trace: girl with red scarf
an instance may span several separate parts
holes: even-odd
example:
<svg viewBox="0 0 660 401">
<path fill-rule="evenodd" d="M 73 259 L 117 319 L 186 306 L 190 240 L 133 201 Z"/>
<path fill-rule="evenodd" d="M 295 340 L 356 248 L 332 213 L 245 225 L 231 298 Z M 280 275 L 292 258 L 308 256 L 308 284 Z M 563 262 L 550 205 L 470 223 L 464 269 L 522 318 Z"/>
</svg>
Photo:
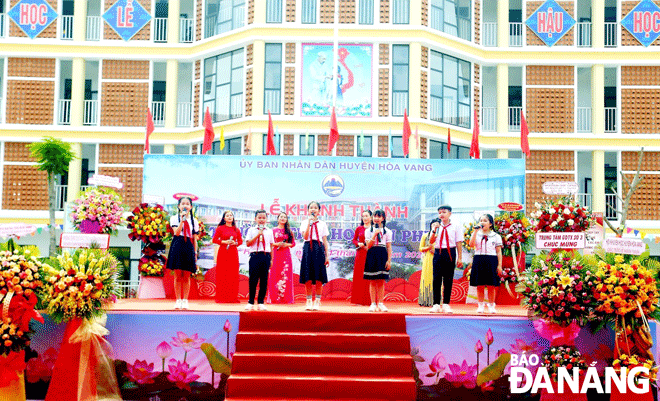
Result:
<svg viewBox="0 0 660 401">
<path fill-rule="evenodd" d="M 313 201 L 308 204 L 309 219 L 301 221 L 300 231 L 303 233 L 304 244 L 300 270 L 300 283 L 305 284 L 307 297 L 306 304 L 306 310 L 319 310 L 322 292 L 322 286 L 328 281 L 326 268 L 329 264 L 329 245 L 328 241 L 329 231 L 326 223 L 318 219 L 320 211 L 320 203 Z M 313 291 L 315 288 L 315 295 Z"/>
<path fill-rule="evenodd" d="M 174 282 L 174 289 L 176 297 L 175 309 L 188 309 L 188 296 L 190 288 L 190 277 L 196 270 L 198 230 L 199 224 L 193 213 L 193 204 L 191 198 L 187 197 L 181 197 L 178 201 L 178 207 L 179 213 L 171 217 L 170 224 L 174 231 L 173 239 L 171 244 L 166 267 L 175 273 Z"/>
</svg>

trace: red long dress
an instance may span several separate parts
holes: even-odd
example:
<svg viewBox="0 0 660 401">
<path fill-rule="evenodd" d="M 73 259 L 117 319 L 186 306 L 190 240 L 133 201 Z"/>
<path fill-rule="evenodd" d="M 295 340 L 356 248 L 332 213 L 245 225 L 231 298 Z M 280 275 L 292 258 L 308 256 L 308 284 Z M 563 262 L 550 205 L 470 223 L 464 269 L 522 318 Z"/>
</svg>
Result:
<svg viewBox="0 0 660 401">
<path fill-rule="evenodd" d="M 270 303 L 277 304 L 286 304 L 294 302 L 294 293 L 293 270 L 291 255 L 291 248 L 287 247 L 281 248 L 274 248 L 272 265 L 269 273 L 268 284 L 268 299 Z M 273 234 L 275 242 L 286 242 L 288 237 L 284 229 L 278 227 L 273 229 Z M 295 247 L 295 239 L 292 243 Z"/>
<path fill-rule="evenodd" d="M 239 260 L 237 247 L 242 244 L 242 239 L 240 231 L 237 227 L 224 225 L 217 227 L 212 242 L 219 245 L 215 270 L 216 288 L 216 294 L 215 301 L 219 303 L 238 303 L 239 265 Z M 221 244 L 221 241 L 229 240 L 230 238 L 237 242 L 237 245 L 228 246 L 225 244 Z"/>
<path fill-rule="evenodd" d="M 365 305 L 370 305 L 371 303 L 369 289 L 369 283 L 363 278 L 364 274 L 364 268 L 366 259 L 367 249 L 364 246 L 356 251 L 354 266 L 353 280 L 353 284 L 351 300 L 352 304 Z M 361 225 L 356 228 L 352 242 L 357 247 L 359 242 L 365 244 L 365 227 Z"/>
</svg>

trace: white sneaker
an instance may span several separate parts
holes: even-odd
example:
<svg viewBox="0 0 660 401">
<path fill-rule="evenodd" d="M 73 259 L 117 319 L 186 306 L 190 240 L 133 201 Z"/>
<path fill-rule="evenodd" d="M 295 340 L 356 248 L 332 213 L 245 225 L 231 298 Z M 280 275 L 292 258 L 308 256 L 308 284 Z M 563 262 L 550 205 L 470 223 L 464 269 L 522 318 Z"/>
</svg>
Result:
<svg viewBox="0 0 660 401">
<path fill-rule="evenodd" d="M 182 307 L 182 301 L 181 299 L 177 299 L 175 303 L 174 309 L 181 309 Z"/>
<path fill-rule="evenodd" d="M 441 308 L 439 304 L 435 304 L 430 310 L 431 313 L 439 313 L 441 312 Z"/>
<path fill-rule="evenodd" d="M 378 309 L 377 305 L 374 303 L 372 303 L 368 310 L 370 312 L 376 312 Z"/>
<path fill-rule="evenodd" d="M 381 312 L 388 312 L 388 308 L 383 304 L 385 303 L 380 303 L 378 304 L 378 308 L 379 308 Z"/>
<path fill-rule="evenodd" d="M 320 299 L 316 298 L 313 303 L 312 310 L 319 310 L 320 308 Z"/>
<path fill-rule="evenodd" d="M 476 310 L 476 313 L 484 313 L 484 303 L 482 302 L 478 302 L 478 306 Z"/>
<path fill-rule="evenodd" d="M 181 302 L 181 309 L 186 309 L 186 311 L 189 307 L 188 299 L 182 299 Z"/>
<path fill-rule="evenodd" d="M 312 310 L 313 306 L 313 301 L 311 299 L 307 299 L 306 302 L 306 306 L 305 310 Z"/>
<path fill-rule="evenodd" d="M 489 303 L 487 304 L 488 308 L 488 312 L 491 314 L 496 314 L 497 312 L 496 313 L 495 303 Z"/>
<path fill-rule="evenodd" d="M 267 311 L 267 309 L 264 304 L 258 304 L 257 310 L 262 311 Z"/>
<path fill-rule="evenodd" d="M 245 308 L 244 310 L 247 311 L 252 311 L 254 309 L 254 305 L 249 303 L 248 303 Z"/>
<path fill-rule="evenodd" d="M 442 307 L 442 311 L 449 314 L 453 313 L 453 312 L 449 304 L 443 304 Z"/>
</svg>

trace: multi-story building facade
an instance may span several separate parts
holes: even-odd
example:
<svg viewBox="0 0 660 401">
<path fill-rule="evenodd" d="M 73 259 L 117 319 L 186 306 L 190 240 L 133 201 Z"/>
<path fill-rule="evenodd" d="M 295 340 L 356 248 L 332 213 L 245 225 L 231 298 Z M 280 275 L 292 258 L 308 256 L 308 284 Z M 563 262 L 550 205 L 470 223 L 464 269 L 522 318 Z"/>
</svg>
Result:
<svg viewBox="0 0 660 401">
<path fill-rule="evenodd" d="M 147 0 L 121 1 L 117 4 L 135 8 L 138 2 L 152 18 L 127 41 L 110 25 L 127 25 L 132 15 L 112 7 L 114 0 L 48 1 L 58 17 L 31 40 L 9 16 L 17 2 L 0 0 L 0 172 L 2 179 L 0 221 L 47 222 L 46 176 L 37 170 L 25 145 L 49 135 L 70 142 L 79 158 L 72 162 L 68 176 L 59 178 L 58 192 L 59 207 L 74 197 L 92 173 L 118 176 L 125 185 L 121 192 L 128 204 L 138 204 L 141 194 L 142 160 L 147 108 L 152 110 L 156 129 L 151 138 L 151 153 L 200 154 L 205 110 L 209 108 L 217 133 L 222 126 L 227 143 L 222 152 L 216 144 L 210 154 L 263 155 L 269 110 L 279 134 L 276 145 L 278 154 L 300 156 L 327 155 L 328 123 L 327 108 L 315 113 L 306 96 L 341 97 L 348 82 L 362 93 L 339 113 L 338 156 L 402 157 L 401 130 L 404 111 L 420 137 L 419 146 L 411 142 L 411 158 L 468 158 L 475 111 L 480 125 L 482 158 L 520 158 L 521 110 L 529 126 L 531 155 L 526 162 L 526 208 L 544 196 L 541 187 L 544 181 L 577 181 L 581 199 L 614 221 L 620 217 L 606 204 L 621 208 L 612 192 L 624 189 L 620 171 L 630 178 L 636 169 L 637 151 L 644 145 L 644 184 L 634 196 L 627 225 L 651 233 L 660 232 L 660 116 L 660 65 L 659 40 L 646 48 L 620 23 L 640 1 L 568 0 L 556 2 L 576 23 L 550 47 L 524 22 L 545 2 L 524 0 Z M 342 77 L 322 79 L 340 87 L 337 92 L 312 80 L 324 58 Z M 333 62 L 334 44 L 362 52 L 359 61 Z M 660 29 L 660 15 L 650 14 L 648 27 L 652 35 Z M 445 146 L 451 130 L 451 152 Z"/>
</svg>

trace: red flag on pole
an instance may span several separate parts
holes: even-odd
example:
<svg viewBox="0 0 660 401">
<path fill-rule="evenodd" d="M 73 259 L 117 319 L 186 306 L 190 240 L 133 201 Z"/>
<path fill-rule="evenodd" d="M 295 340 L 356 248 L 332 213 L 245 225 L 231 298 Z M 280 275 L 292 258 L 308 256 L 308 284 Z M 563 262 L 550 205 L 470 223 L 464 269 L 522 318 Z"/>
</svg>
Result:
<svg viewBox="0 0 660 401">
<path fill-rule="evenodd" d="M 328 154 L 331 154 L 334 147 L 338 140 L 338 128 L 336 119 L 335 108 L 333 107 L 330 124 L 330 133 L 328 141 Z"/>
<path fill-rule="evenodd" d="M 409 155 L 409 141 L 411 134 L 411 130 L 407 114 L 407 110 L 405 108 L 404 110 L 403 133 L 402 144 L 404 157 Z"/>
<path fill-rule="evenodd" d="M 521 147 L 522 153 L 523 153 L 528 157 L 530 156 L 530 152 L 528 140 L 529 131 L 522 109 L 521 111 Z"/>
<path fill-rule="evenodd" d="M 205 127 L 204 140 L 202 150 L 202 154 L 206 154 L 206 152 L 212 149 L 212 144 L 215 138 L 213 126 L 208 106 L 205 113 L 204 122 L 204 129 Z"/>
<path fill-rule="evenodd" d="M 149 108 L 147 109 L 146 126 L 146 134 L 144 151 L 148 154 L 150 153 L 150 149 L 149 140 L 150 136 L 154 131 L 154 124 L 153 117 L 151 113 Z"/>
<path fill-rule="evenodd" d="M 274 132 L 272 119 L 270 111 L 268 111 L 269 120 L 268 121 L 267 145 L 267 150 L 266 154 L 269 155 L 276 155 L 277 153 L 274 142 Z"/>
<path fill-rule="evenodd" d="M 416 125 L 415 135 L 416 146 L 418 150 L 420 147 L 420 141 L 418 132 L 418 128 Z"/>
<path fill-rule="evenodd" d="M 449 153 L 451 150 L 451 135 L 449 127 L 448 130 L 447 147 L 447 152 Z"/>
<path fill-rule="evenodd" d="M 479 138 L 479 124 L 477 116 L 477 111 L 475 107 L 474 112 L 473 129 L 473 133 L 470 151 L 470 156 L 478 159 L 480 158 L 479 141 L 478 136 Z"/>
</svg>

